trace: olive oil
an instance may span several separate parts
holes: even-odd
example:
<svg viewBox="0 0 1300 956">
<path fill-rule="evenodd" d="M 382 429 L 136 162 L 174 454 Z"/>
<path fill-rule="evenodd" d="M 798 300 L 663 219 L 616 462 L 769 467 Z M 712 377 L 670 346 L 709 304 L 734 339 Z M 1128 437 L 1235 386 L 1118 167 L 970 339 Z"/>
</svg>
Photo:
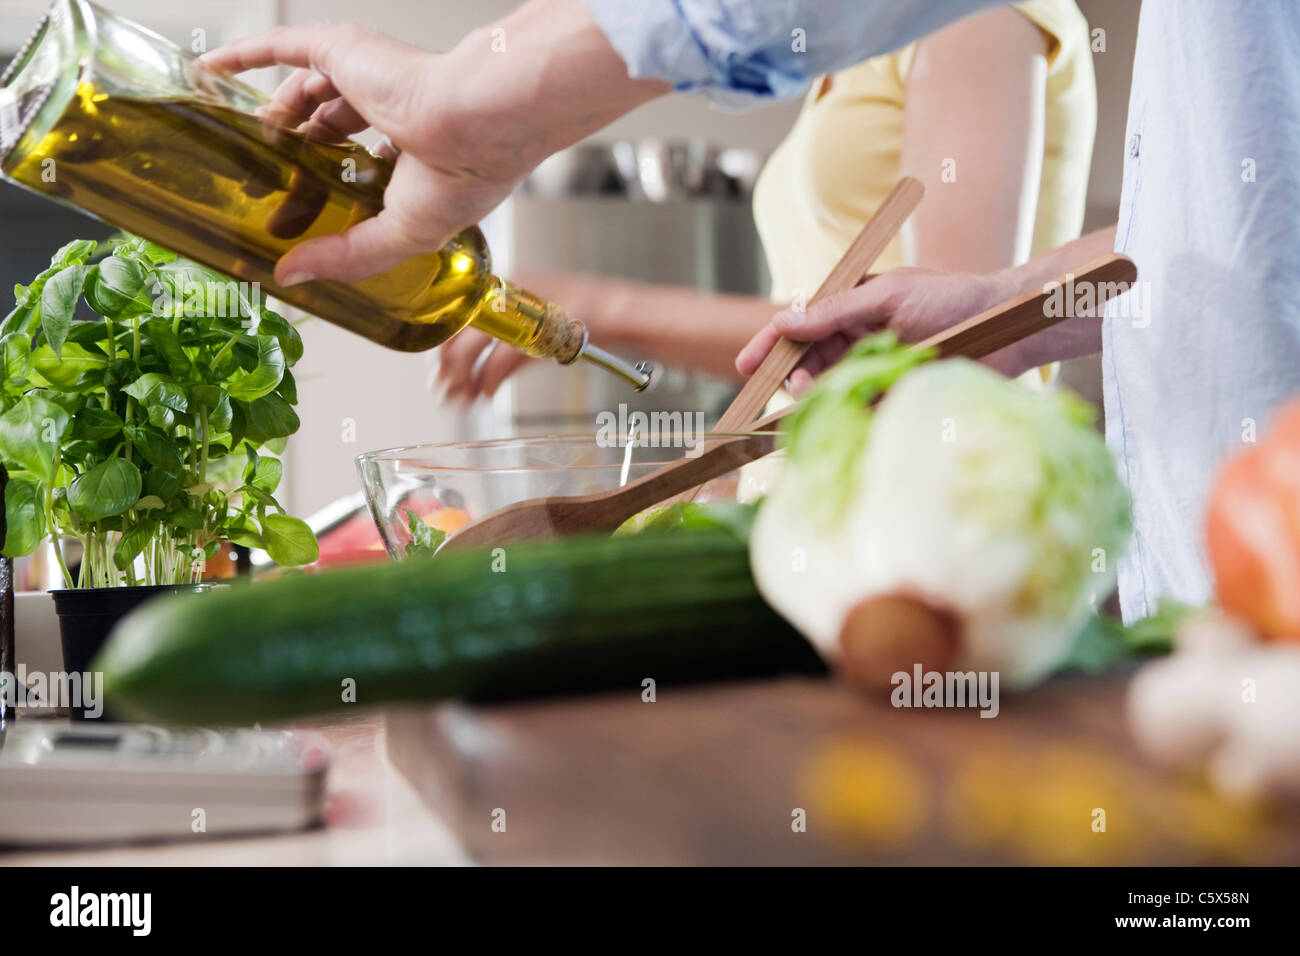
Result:
<svg viewBox="0 0 1300 956">
<path fill-rule="evenodd" d="M 390 348 L 415 352 L 439 345 L 470 323 L 526 353 L 567 363 L 584 356 L 643 387 L 649 376 L 588 345 L 585 327 L 557 307 L 493 276 L 486 240 L 477 226 L 466 229 L 440 250 L 407 260 L 383 274 L 351 284 L 321 279 L 286 288 L 275 284 L 274 263 L 296 243 L 345 230 L 380 211 L 393 164 L 355 143 L 329 144 L 263 122 L 257 115 L 194 97 L 155 98 L 106 92 L 101 86 L 81 79 L 60 117 L 43 135 L 23 137 L 4 160 L 4 176 L 239 279 L 259 283 L 275 297 Z"/>
</svg>

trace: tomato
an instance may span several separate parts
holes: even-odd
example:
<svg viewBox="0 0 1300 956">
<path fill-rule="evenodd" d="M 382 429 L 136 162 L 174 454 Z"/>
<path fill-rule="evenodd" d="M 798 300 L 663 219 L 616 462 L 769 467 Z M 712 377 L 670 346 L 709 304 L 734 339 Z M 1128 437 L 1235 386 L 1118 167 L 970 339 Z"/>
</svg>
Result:
<svg viewBox="0 0 1300 956">
<path fill-rule="evenodd" d="M 1207 517 L 1207 543 L 1219 601 L 1225 610 L 1250 623 L 1265 638 L 1300 642 L 1300 403 L 1286 407 L 1264 442 L 1231 461 L 1223 471 L 1212 494 Z"/>
</svg>

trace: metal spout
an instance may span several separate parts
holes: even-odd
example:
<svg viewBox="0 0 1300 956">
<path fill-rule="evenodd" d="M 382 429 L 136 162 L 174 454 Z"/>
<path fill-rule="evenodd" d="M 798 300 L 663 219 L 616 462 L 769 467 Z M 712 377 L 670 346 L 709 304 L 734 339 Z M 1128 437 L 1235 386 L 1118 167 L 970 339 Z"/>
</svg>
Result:
<svg viewBox="0 0 1300 956">
<path fill-rule="evenodd" d="M 655 368 L 650 362 L 642 361 L 634 365 L 592 344 L 585 340 L 583 345 L 575 357 L 579 357 L 625 380 L 638 392 L 645 390 L 650 385 Z"/>
</svg>

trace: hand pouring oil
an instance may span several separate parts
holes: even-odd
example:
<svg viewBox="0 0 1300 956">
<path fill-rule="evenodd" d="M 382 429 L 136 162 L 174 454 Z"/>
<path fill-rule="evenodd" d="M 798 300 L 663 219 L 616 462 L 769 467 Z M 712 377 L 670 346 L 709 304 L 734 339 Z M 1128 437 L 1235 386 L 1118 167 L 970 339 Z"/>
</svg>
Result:
<svg viewBox="0 0 1300 956">
<path fill-rule="evenodd" d="M 390 348 L 414 352 L 440 345 L 470 323 L 530 355 L 555 358 L 565 364 L 585 357 L 642 388 L 650 380 L 648 367 L 632 367 L 589 344 L 585 327 L 558 307 L 494 276 L 485 239 L 477 226 L 464 230 L 438 251 L 412 258 L 380 275 L 351 284 L 318 279 L 285 289 L 274 282 L 274 262 L 301 241 L 342 231 L 379 212 L 394 165 L 353 142 L 325 143 L 265 122 L 254 112 L 266 99 L 237 80 L 197 67 L 192 56 L 164 39 L 80 0 L 59 0 L 0 82 L 0 167 L 5 177 L 244 281 L 258 282 L 275 297 Z"/>
</svg>

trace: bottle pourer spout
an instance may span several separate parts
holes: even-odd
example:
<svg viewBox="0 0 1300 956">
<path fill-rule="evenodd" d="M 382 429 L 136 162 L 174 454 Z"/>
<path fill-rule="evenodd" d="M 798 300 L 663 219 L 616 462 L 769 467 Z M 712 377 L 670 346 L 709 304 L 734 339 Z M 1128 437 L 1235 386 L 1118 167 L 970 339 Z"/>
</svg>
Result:
<svg viewBox="0 0 1300 956">
<path fill-rule="evenodd" d="M 645 390 L 650 385 L 655 368 L 650 362 L 642 361 L 634 365 L 592 344 L 586 340 L 576 356 L 604 369 L 629 383 L 638 392 Z"/>
</svg>

